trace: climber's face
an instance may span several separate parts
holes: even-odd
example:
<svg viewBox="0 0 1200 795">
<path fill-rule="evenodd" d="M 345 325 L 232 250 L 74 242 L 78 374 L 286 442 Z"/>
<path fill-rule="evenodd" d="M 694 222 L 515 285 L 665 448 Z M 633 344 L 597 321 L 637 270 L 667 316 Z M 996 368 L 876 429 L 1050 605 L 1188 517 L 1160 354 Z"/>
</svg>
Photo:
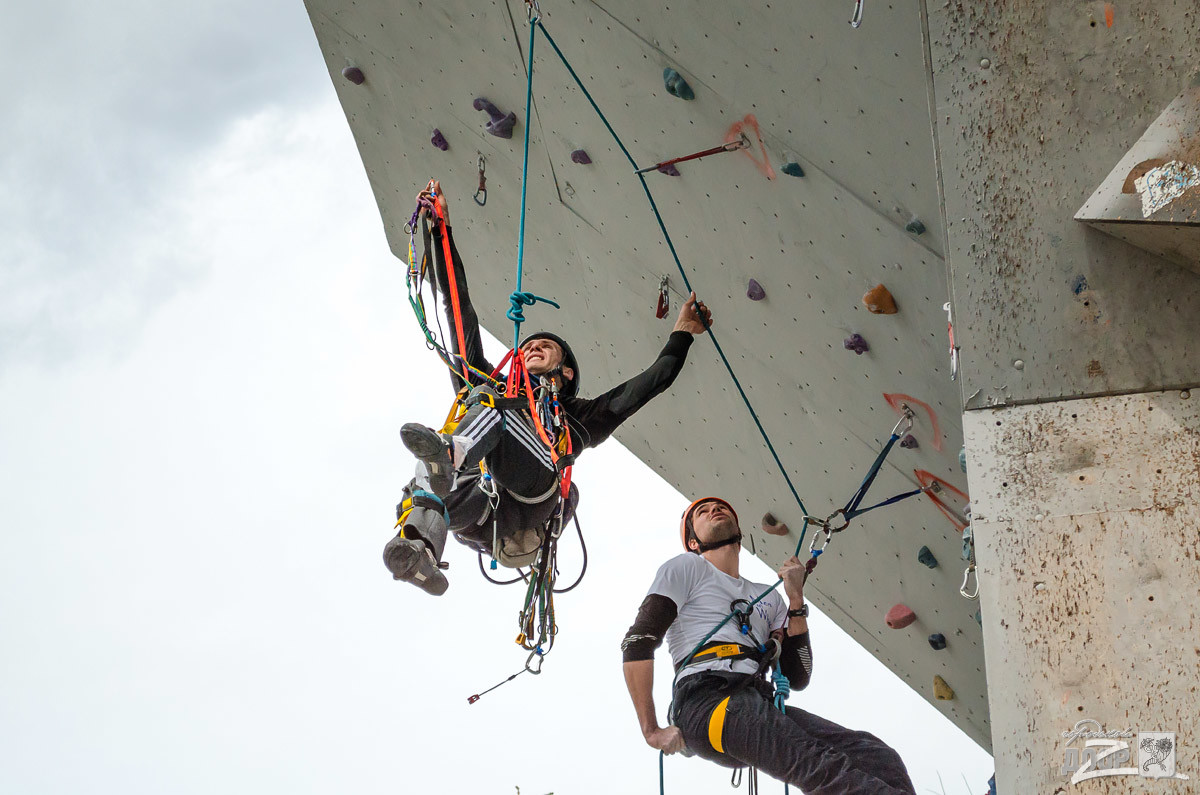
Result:
<svg viewBox="0 0 1200 795">
<path fill-rule="evenodd" d="M 695 538 L 704 543 L 711 543 L 733 537 L 740 531 L 736 517 L 731 509 L 724 503 L 713 499 L 702 502 L 693 508 L 689 516 L 690 522 Z"/>
<path fill-rule="evenodd" d="M 542 375 L 553 371 L 561 366 L 563 359 L 563 353 L 561 347 L 552 340 L 543 338 L 535 338 L 521 346 L 528 372 L 532 375 Z M 566 380 L 572 380 L 574 373 L 571 368 L 567 367 L 563 369 L 563 375 Z"/>
</svg>

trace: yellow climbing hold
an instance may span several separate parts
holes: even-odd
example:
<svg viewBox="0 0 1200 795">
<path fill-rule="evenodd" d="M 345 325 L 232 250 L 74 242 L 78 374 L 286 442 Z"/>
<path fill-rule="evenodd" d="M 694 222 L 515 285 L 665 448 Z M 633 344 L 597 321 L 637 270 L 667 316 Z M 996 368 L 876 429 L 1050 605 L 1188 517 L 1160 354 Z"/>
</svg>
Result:
<svg viewBox="0 0 1200 795">
<path fill-rule="evenodd" d="M 935 696 L 937 700 L 952 700 L 956 697 L 953 690 L 943 678 L 939 675 L 935 675 L 933 683 Z"/>
</svg>

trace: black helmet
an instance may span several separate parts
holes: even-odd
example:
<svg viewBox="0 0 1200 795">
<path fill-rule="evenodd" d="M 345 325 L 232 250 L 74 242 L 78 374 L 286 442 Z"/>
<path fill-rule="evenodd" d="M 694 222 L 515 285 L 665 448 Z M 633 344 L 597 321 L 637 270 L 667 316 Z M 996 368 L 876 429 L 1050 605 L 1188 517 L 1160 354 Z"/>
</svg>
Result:
<svg viewBox="0 0 1200 795">
<path fill-rule="evenodd" d="M 543 331 L 531 334 L 521 341 L 519 348 L 536 339 L 547 339 L 557 344 L 562 351 L 563 355 L 562 367 L 570 367 L 575 375 L 570 380 L 564 379 L 560 394 L 567 397 L 572 397 L 577 394 L 580 375 L 579 365 L 571 348 L 565 340 L 555 334 Z"/>
</svg>

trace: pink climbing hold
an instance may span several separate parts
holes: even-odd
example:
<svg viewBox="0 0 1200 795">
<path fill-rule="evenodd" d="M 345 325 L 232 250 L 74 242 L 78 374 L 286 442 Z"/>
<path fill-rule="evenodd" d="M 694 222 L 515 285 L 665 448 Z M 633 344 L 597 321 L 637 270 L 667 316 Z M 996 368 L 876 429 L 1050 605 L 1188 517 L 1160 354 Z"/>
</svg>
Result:
<svg viewBox="0 0 1200 795">
<path fill-rule="evenodd" d="M 582 149 L 577 149 L 571 152 L 571 159 L 575 164 L 588 165 L 592 163 L 592 160 L 586 151 Z"/>
<path fill-rule="evenodd" d="M 681 176 L 681 174 L 674 164 L 667 164 L 656 168 L 659 172 L 667 175 L 676 177 Z"/>
<path fill-rule="evenodd" d="M 765 299 L 766 295 L 764 288 L 754 278 L 750 278 L 748 284 L 746 294 L 749 299 L 755 301 L 760 301 Z"/>
<path fill-rule="evenodd" d="M 916 621 L 917 616 L 910 608 L 902 604 L 895 604 L 888 612 L 885 619 L 888 626 L 893 629 L 901 629 L 907 627 Z"/>
<path fill-rule="evenodd" d="M 899 443 L 901 447 L 907 449 L 917 449 L 919 446 L 919 441 L 911 434 L 907 434 Z"/>
<path fill-rule="evenodd" d="M 347 66 L 341 72 L 342 76 L 355 85 L 362 85 L 365 81 L 365 76 L 362 70 L 356 66 Z"/>
</svg>

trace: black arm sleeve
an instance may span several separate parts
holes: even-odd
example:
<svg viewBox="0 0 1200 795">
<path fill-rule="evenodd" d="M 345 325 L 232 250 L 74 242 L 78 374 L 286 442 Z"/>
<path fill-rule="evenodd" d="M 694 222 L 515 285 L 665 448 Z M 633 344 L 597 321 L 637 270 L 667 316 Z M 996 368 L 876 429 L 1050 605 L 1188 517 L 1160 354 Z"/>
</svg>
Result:
<svg viewBox="0 0 1200 795">
<path fill-rule="evenodd" d="M 780 660 L 780 670 L 788 678 L 792 690 L 803 690 L 810 683 L 812 668 L 812 655 L 809 638 L 807 631 L 797 636 L 788 636 L 783 639 Z"/>
<path fill-rule="evenodd" d="M 626 634 L 621 646 L 624 662 L 652 660 L 655 652 L 662 643 L 666 632 L 677 615 L 678 609 L 674 601 L 667 597 L 659 594 L 649 594 L 640 607 L 635 621 Z"/>
<path fill-rule="evenodd" d="M 431 232 L 428 226 L 424 226 L 424 261 L 428 264 L 431 252 L 437 286 L 441 296 L 443 311 L 449 327 L 444 331 L 450 342 L 450 348 L 454 353 L 463 354 L 472 367 L 490 373 L 493 367 L 484 357 L 477 314 L 471 302 L 464 268 L 449 227 L 445 228 L 444 233 L 448 238 L 460 307 L 464 338 L 465 351 L 460 351 L 455 326 L 448 271 L 443 248 L 443 225 L 436 223 Z M 462 375 L 456 373 L 451 376 L 455 392 L 464 386 Z M 477 376 L 472 376 L 472 385 L 479 380 Z"/>
<path fill-rule="evenodd" d="M 693 335 L 684 331 L 675 331 L 670 336 L 655 362 L 646 370 L 600 396 L 592 399 L 573 398 L 566 406 L 568 412 L 583 428 L 584 446 L 593 447 L 607 439 L 617 427 L 671 385 L 683 367 L 689 349 L 693 341 Z"/>
</svg>

